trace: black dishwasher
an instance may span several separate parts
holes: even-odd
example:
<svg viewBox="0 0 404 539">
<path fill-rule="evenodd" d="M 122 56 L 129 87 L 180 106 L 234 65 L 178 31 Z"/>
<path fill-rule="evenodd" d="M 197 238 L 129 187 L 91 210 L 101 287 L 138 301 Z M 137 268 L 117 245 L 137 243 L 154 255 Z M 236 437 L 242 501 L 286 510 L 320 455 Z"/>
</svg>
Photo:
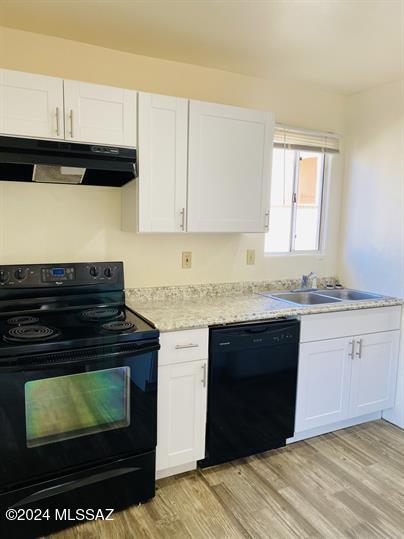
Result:
<svg viewBox="0 0 404 539">
<path fill-rule="evenodd" d="M 212 327 L 210 330 L 208 404 L 206 448 L 206 458 L 198 462 L 201 467 L 214 465 L 286 445 L 286 438 L 293 436 L 294 428 L 300 322 L 295 319 L 281 319 L 268 322 L 238 324 Z"/>
</svg>

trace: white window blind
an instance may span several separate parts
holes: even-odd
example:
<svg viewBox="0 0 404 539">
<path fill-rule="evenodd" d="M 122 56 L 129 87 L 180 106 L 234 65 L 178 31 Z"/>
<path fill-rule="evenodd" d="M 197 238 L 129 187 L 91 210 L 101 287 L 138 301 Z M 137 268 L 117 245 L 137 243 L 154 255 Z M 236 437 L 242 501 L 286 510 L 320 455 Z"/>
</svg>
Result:
<svg viewBox="0 0 404 539">
<path fill-rule="evenodd" d="M 307 130 L 290 127 L 277 124 L 275 128 L 274 139 L 274 147 L 288 149 L 304 151 L 321 151 L 327 153 L 339 153 L 340 149 L 340 139 L 339 135 L 332 133 L 311 131 Z"/>
</svg>

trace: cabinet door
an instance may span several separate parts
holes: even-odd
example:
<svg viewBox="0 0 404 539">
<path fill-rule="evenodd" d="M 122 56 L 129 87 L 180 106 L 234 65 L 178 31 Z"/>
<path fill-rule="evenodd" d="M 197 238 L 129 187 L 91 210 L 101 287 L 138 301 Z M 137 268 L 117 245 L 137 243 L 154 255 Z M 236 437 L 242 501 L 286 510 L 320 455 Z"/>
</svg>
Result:
<svg viewBox="0 0 404 539">
<path fill-rule="evenodd" d="M 350 355 L 352 348 L 352 339 L 344 338 L 307 343 L 300 345 L 296 411 L 295 432 L 300 432 L 340 421 L 346 418 L 348 410 L 351 361 Z"/>
<path fill-rule="evenodd" d="M 64 138 L 63 113 L 63 79 L 40 75 L 0 69 L 0 133 L 17 136 L 47 138 Z"/>
<path fill-rule="evenodd" d="M 138 180 L 139 198 L 139 211 L 138 232 L 180 232 L 186 230 L 186 222 L 187 155 L 188 99 L 156 95 L 148 93 L 140 93 L 138 102 L 139 136 L 138 146 L 139 152 L 139 176 Z"/>
<path fill-rule="evenodd" d="M 269 203 L 269 186 L 270 182 L 274 124 L 272 113 L 202 102 L 190 101 L 189 141 L 188 204 L 188 232 L 262 232 L 266 231 Z"/>
<path fill-rule="evenodd" d="M 158 470 L 189 463 L 204 458 L 205 448 L 206 415 L 207 395 L 207 360 L 196 361 L 159 367 L 158 384 L 158 425 L 156 466 Z"/>
<path fill-rule="evenodd" d="M 65 139 L 98 144 L 107 144 L 121 146 L 136 146 L 136 91 L 87 83 L 77 81 L 65 80 L 64 85 L 65 113 Z"/>
<path fill-rule="evenodd" d="M 393 406 L 394 402 L 397 377 L 399 342 L 400 331 L 389 331 L 374 334 L 362 335 L 355 337 L 355 352 L 352 362 L 352 369 L 350 403 L 350 416 L 354 417 L 386 409 Z"/>
</svg>

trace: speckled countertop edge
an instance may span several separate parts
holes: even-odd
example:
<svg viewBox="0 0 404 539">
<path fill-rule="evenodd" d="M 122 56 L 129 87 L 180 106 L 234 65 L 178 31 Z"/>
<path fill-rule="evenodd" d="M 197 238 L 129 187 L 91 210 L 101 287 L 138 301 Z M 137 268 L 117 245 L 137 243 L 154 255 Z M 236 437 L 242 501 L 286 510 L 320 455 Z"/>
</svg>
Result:
<svg viewBox="0 0 404 539">
<path fill-rule="evenodd" d="M 337 303 L 305 306 L 295 306 L 279 300 L 256 293 L 241 293 L 230 295 L 211 295 L 177 298 L 172 296 L 163 300 L 148 300 L 144 297 L 140 299 L 127 294 L 126 302 L 129 307 L 138 312 L 153 323 L 162 332 L 200 328 L 221 324 L 249 321 L 266 320 L 288 316 L 294 316 L 353 310 L 402 305 L 404 300 L 398 298 L 384 297 L 372 300 L 354 301 L 356 302 L 342 301 Z"/>
</svg>

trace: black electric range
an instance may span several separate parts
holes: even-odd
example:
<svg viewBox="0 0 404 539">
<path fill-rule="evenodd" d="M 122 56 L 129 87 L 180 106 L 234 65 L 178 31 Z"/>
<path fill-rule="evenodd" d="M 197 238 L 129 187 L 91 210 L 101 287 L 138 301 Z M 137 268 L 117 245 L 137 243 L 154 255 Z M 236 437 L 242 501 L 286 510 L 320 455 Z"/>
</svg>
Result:
<svg viewBox="0 0 404 539">
<path fill-rule="evenodd" d="M 76 263 L 0 266 L 0 531 L 7 532 L 7 537 L 36 537 L 79 523 L 73 518 L 77 509 L 95 511 L 110 509 L 116 511 L 133 504 L 145 501 L 154 496 L 156 429 L 157 425 L 157 355 L 159 347 L 159 331 L 150 323 L 125 305 L 123 266 L 121 262 L 103 263 Z M 24 514 L 28 511 L 47 512 L 48 518 L 31 521 L 11 521 L 4 517 L 8 508 Z"/>
</svg>

